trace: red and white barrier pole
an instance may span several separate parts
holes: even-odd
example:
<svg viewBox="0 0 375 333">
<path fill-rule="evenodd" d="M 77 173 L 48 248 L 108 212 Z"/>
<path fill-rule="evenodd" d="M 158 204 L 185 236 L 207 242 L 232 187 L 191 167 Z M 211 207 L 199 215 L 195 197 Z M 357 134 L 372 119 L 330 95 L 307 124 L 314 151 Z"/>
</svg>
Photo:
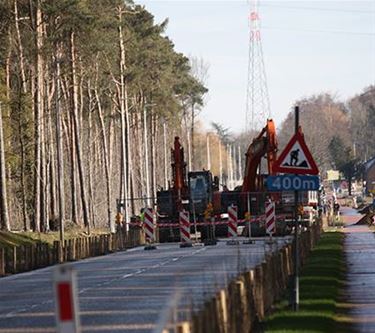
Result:
<svg viewBox="0 0 375 333">
<path fill-rule="evenodd" d="M 237 206 L 228 206 L 228 237 L 230 240 L 226 243 L 229 245 L 233 245 L 238 244 L 237 238 L 238 234 L 237 234 L 238 214 L 238 210 Z"/>
<path fill-rule="evenodd" d="M 156 236 L 155 235 L 155 231 L 156 227 L 155 222 L 155 217 L 154 212 L 152 208 L 146 208 L 144 211 L 144 227 L 147 245 L 146 244 L 145 250 L 149 250 L 156 249 L 156 246 L 152 244 L 155 243 Z"/>
<path fill-rule="evenodd" d="M 189 212 L 185 211 L 181 211 L 179 214 L 180 231 L 181 241 L 180 247 L 190 247 L 192 246 L 190 228 L 190 217 Z"/>
<path fill-rule="evenodd" d="M 276 227 L 275 208 L 275 204 L 271 200 L 267 200 L 265 204 L 266 225 L 266 231 L 272 241 L 272 236 L 276 231 Z"/>
<path fill-rule="evenodd" d="M 53 272 L 53 277 L 55 300 L 56 313 L 57 333 L 79 333 L 80 331 L 79 311 L 76 290 L 76 274 L 70 265 L 58 265 Z"/>
</svg>

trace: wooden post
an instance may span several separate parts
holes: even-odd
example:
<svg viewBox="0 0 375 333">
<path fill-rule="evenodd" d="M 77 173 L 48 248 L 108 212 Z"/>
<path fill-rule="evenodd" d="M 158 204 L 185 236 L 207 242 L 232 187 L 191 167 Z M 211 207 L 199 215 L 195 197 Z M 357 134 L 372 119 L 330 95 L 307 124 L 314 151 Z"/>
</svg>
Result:
<svg viewBox="0 0 375 333">
<path fill-rule="evenodd" d="M 11 269 L 11 273 L 17 273 L 17 247 L 15 246 L 13 246 L 11 250 L 11 266 L 10 264 Z"/>
<path fill-rule="evenodd" d="M 65 238 L 64 242 L 63 253 L 63 262 L 67 262 L 68 260 L 68 242 Z"/>
<path fill-rule="evenodd" d="M 5 250 L 4 248 L 0 248 L 0 276 L 4 276 L 5 274 Z"/>
</svg>

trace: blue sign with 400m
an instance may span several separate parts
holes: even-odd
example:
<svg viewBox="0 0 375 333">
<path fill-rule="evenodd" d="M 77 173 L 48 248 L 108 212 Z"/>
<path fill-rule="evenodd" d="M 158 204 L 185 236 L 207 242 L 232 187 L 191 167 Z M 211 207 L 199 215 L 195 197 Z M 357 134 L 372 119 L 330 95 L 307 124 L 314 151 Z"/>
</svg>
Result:
<svg viewBox="0 0 375 333">
<path fill-rule="evenodd" d="M 319 190 L 320 185 L 319 176 L 310 176 L 288 175 L 282 175 L 278 176 L 267 176 L 267 187 L 268 191 L 310 191 Z"/>
</svg>

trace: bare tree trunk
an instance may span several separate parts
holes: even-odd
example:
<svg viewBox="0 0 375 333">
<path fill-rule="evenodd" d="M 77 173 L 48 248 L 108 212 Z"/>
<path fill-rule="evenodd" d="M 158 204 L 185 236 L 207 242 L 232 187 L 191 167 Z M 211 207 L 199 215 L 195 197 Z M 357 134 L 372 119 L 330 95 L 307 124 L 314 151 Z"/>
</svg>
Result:
<svg viewBox="0 0 375 333">
<path fill-rule="evenodd" d="M 187 135 L 188 151 L 188 165 L 189 171 L 192 171 L 192 151 L 191 147 L 192 147 L 191 141 L 190 132 L 191 131 L 187 130 Z"/>
<path fill-rule="evenodd" d="M 124 86 L 125 100 L 125 109 L 126 131 L 126 140 L 127 146 L 126 144 L 127 150 L 126 148 L 127 156 L 126 154 L 127 160 L 127 169 L 128 173 L 127 178 L 128 182 L 127 187 L 127 195 L 129 199 L 133 198 L 133 183 L 134 177 L 132 151 L 132 137 L 130 131 L 131 131 L 129 111 L 128 94 L 128 85 L 125 79 L 124 84 L 126 85 Z M 134 214 L 134 204 L 132 199 L 129 203 L 129 204 L 132 214 Z M 128 218 L 130 223 L 130 214 L 129 210 L 128 211 Z M 125 59 L 124 63 L 125 65 Z M 124 57 L 125 58 L 125 54 Z"/>
<path fill-rule="evenodd" d="M 56 57 L 56 140 L 57 174 L 57 187 L 59 207 L 59 219 L 60 237 L 60 241 L 64 241 L 64 232 L 65 210 L 65 195 L 64 172 L 64 166 L 63 145 L 63 141 L 62 137 L 63 133 L 61 127 L 61 94 L 60 61 L 60 57 L 58 54 Z"/>
<path fill-rule="evenodd" d="M 6 79 L 6 96 L 7 100 L 10 100 L 11 88 L 10 84 L 11 78 L 11 72 L 10 67 L 11 69 L 11 63 L 12 49 L 10 46 L 9 49 L 6 59 L 5 69 Z M 9 43 L 10 45 L 11 38 L 11 34 L 9 31 Z M 10 31 L 10 28 L 9 29 Z"/>
<path fill-rule="evenodd" d="M 18 128 L 19 139 L 20 143 L 21 155 L 21 172 L 22 204 L 22 215 L 24 232 L 25 231 L 29 230 L 28 223 L 27 207 L 26 192 L 26 188 L 25 177 L 26 179 L 25 170 L 26 160 L 25 156 L 26 156 L 24 139 L 23 136 L 23 126 L 21 119 L 19 119 Z"/>
<path fill-rule="evenodd" d="M 22 84 L 21 82 L 23 94 L 24 93 L 25 95 L 27 92 L 26 79 L 25 71 L 24 56 L 23 48 L 20 31 L 19 26 L 19 21 L 18 10 L 17 1 L 19 0 L 14 0 L 14 10 L 15 24 L 17 39 L 18 49 L 20 61 L 20 66 L 21 78 Z"/>
<path fill-rule="evenodd" d="M 242 172 L 242 161 L 241 146 L 238 146 L 238 179 L 240 183 L 242 178 L 243 177 Z"/>
<path fill-rule="evenodd" d="M 207 133 L 206 141 L 207 151 L 207 169 L 210 170 L 211 170 L 211 163 L 210 152 L 210 148 L 209 133 Z"/>
<path fill-rule="evenodd" d="M 102 109 L 101 102 L 99 97 L 97 84 L 95 84 L 94 92 L 97 103 L 98 115 L 101 128 L 101 135 L 103 148 L 103 152 L 104 166 L 106 182 L 107 202 L 107 210 L 108 224 L 111 231 L 113 233 L 115 232 L 115 228 L 114 221 L 112 217 L 111 204 L 112 204 L 111 187 L 111 179 L 109 161 L 109 153 L 108 146 L 106 129 L 104 121 L 104 117 Z"/>
<path fill-rule="evenodd" d="M 227 158 L 227 179 L 226 183 L 227 187 L 231 189 L 230 186 L 231 186 L 230 181 L 230 153 L 229 151 L 230 147 L 228 143 L 227 146 L 227 150 L 226 148 Z"/>
<path fill-rule="evenodd" d="M 1 101 L 0 104 L 0 214 L 1 212 L 0 219 L 0 229 L 10 231 L 10 226 L 7 196 L 6 174 L 5 161 L 5 151 L 4 142 L 3 129 L 2 114 Z"/>
<path fill-rule="evenodd" d="M 93 143 L 92 136 L 92 111 L 93 109 L 92 104 L 92 100 L 90 83 L 88 83 L 89 104 L 88 127 L 88 182 L 88 193 L 90 202 L 89 203 L 90 220 L 91 220 L 94 227 L 95 227 L 95 223 L 94 200 L 94 195 L 92 177 L 93 179 L 93 165 L 96 163 L 93 163 L 92 158 L 92 141 Z"/>
<path fill-rule="evenodd" d="M 222 188 L 223 180 L 223 167 L 222 154 L 222 150 L 220 138 L 218 142 L 219 150 L 219 183 Z"/>
<path fill-rule="evenodd" d="M 122 25 L 122 20 L 123 8 L 119 6 L 118 10 L 118 14 L 119 24 L 118 28 L 119 36 L 120 58 L 119 66 L 120 68 L 120 86 L 119 97 L 121 120 L 121 136 L 122 158 L 122 174 L 123 192 L 125 201 L 124 204 L 125 222 L 127 227 L 130 220 L 129 211 L 129 196 L 128 169 L 128 160 L 127 141 L 128 137 L 127 124 L 128 113 L 127 98 L 127 91 L 125 75 L 126 73 L 126 58 Z"/>
<path fill-rule="evenodd" d="M 76 164 L 75 141 L 75 137 L 73 133 L 74 131 L 73 117 L 70 113 L 70 120 L 69 124 L 70 128 L 70 156 L 71 162 L 70 166 L 71 176 L 71 218 L 72 222 L 78 224 L 78 220 L 77 197 L 77 189 L 76 168 Z"/>
<path fill-rule="evenodd" d="M 190 138 L 191 142 L 191 155 L 192 167 L 195 171 L 196 167 L 195 156 L 195 111 L 194 104 L 192 104 L 191 109 L 191 130 L 190 128 L 191 134 Z"/>
<path fill-rule="evenodd" d="M 47 192 L 47 178 L 45 144 L 45 118 L 44 113 L 45 115 L 44 104 L 44 76 L 42 81 L 43 87 L 43 95 L 42 99 L 43 107 L 41 111 L 40 122 L 40 170 L 40 218 L 41 230 L 45 232 L 49 230 L 49 226 L 47 212 L 48 207 L 46 194 Z"/>
<path fill-rule="evenodd" d="M 143 119 L 143 125 L 144 145 L 144 153 L 143 155 L 145 168 L 144 173 L 145 171 L 146 187 L 146 202 L 148 207 L 152 206 L 151 205 L 150 200 L 150 186 L 149 159 L 149 152 L 148 148 L 149 144 L 148 140 L 147 121 L 147 114 L 145 102 L 144 106 Z"/>
<path fill-rule="evenodd" d="M 163 125 L 163 135 L 164 153 L 164 189 L 167 189 L 168 187 L 168 163 L 167 150 L 167 137 L 166 122 L 164 118 Z"/>
<path fill-rule="evenodd" d="M 72 95 L 73 104 L 72 107 L 73 129 L 75 141 L 75 145 L 77 161 L 79 179 L 80 183 L 81 196 L 81 200 L 83 215 L 84 224 L 87 229 L 88 233 L 90 233 L 90 220 L 88 211 L 86 193 L 85 180 L 84 167 L 82 161 L 82 157 L 80 139 L 78 117 L 78 99 L 76 67 L 75 45 L 74 40 L 74 32 L 71 32 L 70 38 L 71 66 Z"/>
<path fill-rule="evenodd" d="M 52 125 L 53 114 L 52 113 L 52 100 L 54 91 L 56 86 L 56 82 L 54 82 L 51 88 L 47 88 L 48 100 L 48 116 L 46 120 L 47 122 L 48 138 L 48 153 L 49 167 L 48 172 L 50 176 L 45 179 L 49 179 L 50 206 L 48 207 L 50 208 L 49 212 L 50 220 L 54 222 L 56 221 L 57 214 L 56 185 L 56 174 L 55 155 L 53 134 Z M 53 226 L 56 227 L 56 225 Z"/>
<path fill-rule="evenodd" d="M 139 118 L 137 118 L 136 123 L 138 124 L 137 127 L 137 141 L 138 153 L 139 169 L 138 176 L 139 174 L 140 186 L 140 195 L 142 196 L 146 193 L 145 170 L 144 146 L 145 146 L 143 142 L 143 131 L 142 114 L 142 110 L 139 114 Z M 147 206 L 147 202 L 141 204 L 141 207 L 146 206 Z"/>
<path fill-rule="evenodd" d="M 135 171 L 139 166 L 137 165 L 137 161 L 134 161 L 132 157 L 136 155 L 136 150 L 135 144 L 134 144 L 136 140 L 135 135 L 135 131 L 136 125 L 134 121 L 134 116 L 132 117 L 129 113 L 129 120 L 130 124 L 128 133 L 129 137 L 128 145 L 129 149 L 129 194 L 130 198 L 135 198 L 136 180 L 136 176 L 135 178 L 136 173 Z M 135 200 L 131 200 L 130 205 L 130 210 L 133 217 L 136 213 L 136 204 Z M 133 129 L 131 135 L 129 135 L 129 134 L 132 128 Z"/>
<path fill-rule="evenodd" d="M 41 213 L 41 177 L 43 176 L 42 172 L 41 147 L 41 140 L 40 131 L 42 127 L 43 111 L 43 88 L 44 84 L 43 79 L 43 67 L 42 50 L 43 42 L 42 19 L 41 5 L 39 0 L 37 1 L 36 16 L 36 55 L 35 69 L 36 83 L 36 88 L 34 108 L 35 125 L 34 126 L 34 168 L 34 207 L 33 230 L 36 232 L 40 232 Z"/>
<path fill-rule="evenodd" d="M 157 169 L 156 160 L 156 152 L 157 132 L 157 122 L 156 115 L 152 113 L 151 116 L 150 122 L 151 136 L 151 177 L 152 175 L 151 184 L 152 195 L 154 199 L 156 196 L 157 189 L 156 188 L 156 167 Z"/>
</svg>

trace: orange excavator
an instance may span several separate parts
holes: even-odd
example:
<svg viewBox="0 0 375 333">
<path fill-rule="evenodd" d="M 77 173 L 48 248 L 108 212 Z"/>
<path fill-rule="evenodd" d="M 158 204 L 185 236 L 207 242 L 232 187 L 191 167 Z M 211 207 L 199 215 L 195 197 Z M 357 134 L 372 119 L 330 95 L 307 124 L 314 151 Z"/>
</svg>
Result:
<svg viewBox="0 0 375 333">
<path fill-rule="evenodd" d="M 261 174 L 261 162 L 263 157 L 267 158 L 268 175 L 275 175 L 273 166 L 277 158 L 277 143 L 275 126 L 273 120 L 269 119 L 266 125 L 252 141 L 247 150 L 243 183 L 233 191 L 227 191 L 214 193 L 214 212 L 224 212 L 228 206 L 233 204 L 238 206 L 239 210 L 239 215 L 242 219 L 246 212 L 250 210 L 251 204 L 251 214 L 257 214 L 264 203 L 266 195 L 265 180 L 267 175 Z"/>
</svg>

